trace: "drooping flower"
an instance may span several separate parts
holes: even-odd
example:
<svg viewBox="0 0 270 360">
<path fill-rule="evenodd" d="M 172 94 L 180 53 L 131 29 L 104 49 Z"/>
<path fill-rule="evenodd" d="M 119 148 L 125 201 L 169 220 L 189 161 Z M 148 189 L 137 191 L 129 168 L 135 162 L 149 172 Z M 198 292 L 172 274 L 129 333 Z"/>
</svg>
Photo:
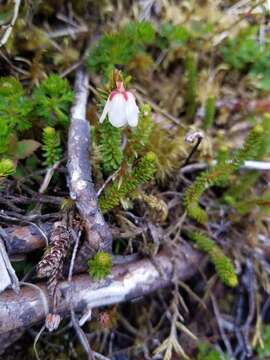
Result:
<svg viewBox="0 0 270 360">
<path fill-rule="evenodd" d="M 139 109 L 136 103 L 135 97 L 130 91 L 126 91 L 122 81 L 116 81 L 117 88 L 111 92 L 107 100 L 101 116 L 99 120 L 101 124 L 105 119 L 107 115 L 110 123 L 114 126 L 118 128 L 123 126 L 128 125 L 132 127 L 136 127 L 138 123 L 139 113 Z"/>
</svg>

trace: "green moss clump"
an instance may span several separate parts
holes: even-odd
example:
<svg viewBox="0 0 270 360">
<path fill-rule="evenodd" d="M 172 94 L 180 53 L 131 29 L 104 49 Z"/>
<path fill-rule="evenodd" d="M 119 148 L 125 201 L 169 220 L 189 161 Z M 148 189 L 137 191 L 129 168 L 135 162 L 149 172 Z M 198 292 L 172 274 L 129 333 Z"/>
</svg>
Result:
<svg viewBox="0 0 270 360">
<path fill-rule="evenodd" d="M 112 265 L 112 258 L 109 253 L 103 252 L 98 252 L 92 260 L 91 258 L 88 262 L 88 270 L 89 274 L 93 280 L 100 280 L 104 278 L 110 274 L 111 273 Z"/>
</svg>

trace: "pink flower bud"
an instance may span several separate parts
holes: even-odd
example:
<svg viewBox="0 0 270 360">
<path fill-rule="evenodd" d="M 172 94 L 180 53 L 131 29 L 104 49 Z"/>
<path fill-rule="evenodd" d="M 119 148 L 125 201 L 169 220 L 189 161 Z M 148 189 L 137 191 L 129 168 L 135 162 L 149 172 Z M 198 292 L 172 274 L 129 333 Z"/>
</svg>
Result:
<svg viewBox="0 0 270 360">
<path fill-rule="evenodd" d="M 134 96 L 131 92 L 125 90 L 123 82 L 119 81 L 117 84 L 117 89 L 112 91 L 109 96 L 107 100 L 101 116 L 99 120 L 101 124 L 105 119 L 107 115 L 110 123 L 114 126 L 118 128 L 123 126 L 128 125 L 132 127 L 136 127 L 138 123 L 139 114 L 139 110 Z"/>
</svg>

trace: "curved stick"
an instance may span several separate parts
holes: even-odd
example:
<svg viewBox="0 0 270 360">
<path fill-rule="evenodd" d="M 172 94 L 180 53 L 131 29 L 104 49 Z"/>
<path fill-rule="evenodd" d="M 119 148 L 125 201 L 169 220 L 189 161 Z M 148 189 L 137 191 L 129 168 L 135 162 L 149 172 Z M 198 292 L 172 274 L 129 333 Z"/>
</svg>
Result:
<svg viewBox="0 0 270 360">
<path fill-rule="evenodd" d="M 92 282 L 89 275 L 79 275 L 74 277 L 71 283 L 67 281 L 60 283 L 58 287 L 61 297 L 55 312 L 62 316 L 69 315 L 71 300 L 73 308 L 77 312 L 84 312 L 88 309 L 122 302 L 142 296 L 169 285 L 176 274 L 181 281 L 185 281 L 196 273 L 198 264 L 200 263 L 201 255 L 196 251 L 192 249 L 190 245 L 185 243 L 178 246 L 174 251 L 174 255 L 162 252 L 155 257 L 155 264 L 150 260 L 146 259 L 123 265 L 113 267 L 112 274 L 107 278 L 99 282 Z M 46 303 L 43 303 L 47 300 L 50 310 L 52 306 L 45 284 L 38 284 L 39 290 L 32 286 L 22 286 L 19 296 L 9 289 L 0 295 L 0 334 L 19 328 L 25 328 L 31 326 L 44 319 L 48 310 Z M 171 258 L 175 259 L 174 264 Z"/>
</svg>

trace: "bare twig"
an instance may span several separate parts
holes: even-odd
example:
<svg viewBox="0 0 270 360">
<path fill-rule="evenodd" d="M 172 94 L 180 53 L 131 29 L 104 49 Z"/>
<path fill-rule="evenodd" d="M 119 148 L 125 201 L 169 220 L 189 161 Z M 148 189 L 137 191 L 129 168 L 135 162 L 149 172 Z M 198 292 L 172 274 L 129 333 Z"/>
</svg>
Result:
<svg viewBox="0 0 270 360">
<path fill-rule="evenodd" d="M 162 252 L 156 256 L 157 269 L 150 260 L 147 259 L 124 265 L 114 266 L 110 277 L 100 282 L 92 282 L 88 275 L 74 276 L 72 283 L 65 281 L 59 284 L 58 288 L 62 296 L 55 310 L 57 314 L 64 316 L 69 314 L 71 300 L 75 312 L 84 311 L 89 307 L 93 308 L 125 301 L 147 294 L 170 284 L 173 276 L 173 265 L 171 261 L 171 254 Z M 46 315 L 42 299 L 39 292 L 29 287 L 22 287 L 19 296 L 9 290 L 0 295 L 0 334 L 7 332 L 20 327 L 28 327 L 44 319 Z M 191 277 L 197 271 L 196 266 L 200 260 L 200 255 L 187 244 L 181 244 L 177 250 L 178 257 L 175 263 L 175 268 L 180 280 L 185 280 Z M 47 297 L 50 307 L 50 311 L 52 308 L 52 301 L 48 296 L 48 292 L 45 284 L 40 284 L 39 287 Z M 72 286 L 72 290 L 77 296 L 70 297 L 70 286 Z M 163 277 L 161 277 L 158 269 L 162 269 Z"/>
<path fill-rule="evenodd" d="M 234 358 L 231 344 L 228 337 L 225 332 L 224 329 L 221 316 L 219 310 L 215 297 L 212 295 L 211 294 L 211 299 L 213 307 L 213 308 L 217 322 L 219 328 L 220 334 L 224 343 L 226 347 L 226 349 L 231 360 L 235 359 Z"/>
<path fill-rule="evenodd" d="M 270 169 L 270 162 L 264 161 L 246 160 L 240 168 L 246 170 L 250 170 L 269 171 Z M 210 164 L 204 163 L 199 163 L 189 164 L 181 168 L 181 173 L 189 173 L 194 171 L 203 170 L 207 169 L 209 166 L 216 165 L 217 162 L 214 159 Z"/>
<path fill-rule="evenodd" d="M 74 240 L 74 245 L 72 253 L 72 255 L 69 268 L 68 277 L 68 281 L 70 281 L 71 283 L 72 280 L 74 265 L 78 249 L 80 239 L 81 235 L 81 231 L 80 230 L 77 234 L 72 228 L 71 233 L 71 234 Z"/>
<path fill-rule="evenodd" d="M 71 316 L 73 327 L 75 330 L 78 338 L 84 350 L 87 355 L 87 359 L 90 360 L 94 360 L 93 353 L 89 343 L 86 335 L 82 329 L 81 328 L 77 319 L 73 308 L 71 308 L 70 313 L 71 311 Z"/>
<path fill-rule="evenodd" d="M 99 197 L 104 190 L 105 188 L 108 184 L 110 182 L 115 179 L 116 176 L 119 172 L 121 168 L 121 167 L 118 169 L 105 180 L 103 184 L 97 192 L 97 196 Z"/>
<path fill-rule="evenodd" d="M 244 162 L 244 164 L 240 167 L 243 169 L 252 170 L 269 171 L 270 169 L 270 162 L 264 161 L 256 161 L 248 160 Z"/>
<path fill-rule="evenodd" d="M 55 163 L 55 164 L 48 168 L 42 183 L 40 187 L 39 192 L 40 194 L 44 194 L 45 190 L 46 191 L 53 176 L 55 171 L 61 163 L 61 161 L 59 161 Z"/>
<path fill-rule="evenodd" d="M 22 0 L 14 0 L 14 7 L 13 16 L 4 33 L 4 34 L 0 40 L 0 47 L 2 47 L 7 42 L 10 35 L 15 24 L 16 20 L 18 16 L 19 9 L 21 1 Z"/>
<path fill-rule="evenodd" d="M 70 194 L 71 198 L 76 201 L 76 205 L 84 222 L 87 233 L 89 245 L 93 251 L 102 250 L 111 252 L 112 240 L 112 236 L 108 227 L 98 206 L 97 199 L 91 175 L 91 169 L 89 156 L 90 142 L 90 127 L 86 117 L 86 111 L 88 92 L 88 75 L 80 69 L 76 72 L 75 91 L 75 101 L 71 111 L 71 122 L 69 131 L 68 148 L 68 167 Z"/>
<path fill-rule="evenodd" d="M 92 352 L 94 355 L 96 359 L 103 360 L 111 360 L 109 358 L 104 356 L 99 353 L 92 351 Z"/>
<path fill-rule="evenodd" d="M 172 115 L 155 103 L 148 98 L 144 97 L 146 96 L 140 95 L 137 91 L 136 95 L 137 99 L 141 102 L 147 101 L 155 111 L 161 114 L 177 125 L 183 127 L 181 128 L 186 128 L 186 127 L 183 123 L 182 124 L 178 118 Z M 136 90 L 141 91 L 141 90 L 138 85 L 136 88 Z"/>
<path fill-rule="evenodd" d="M 141 9 L 141 13 L 139 15 L 139 20 L 141 21 L 145 20 L 149 20 L 151 16 L 151 10 L 155 2 L 155 0 L 140 0 L 139 2 Z"/>
<path fill-rule="evenodd" d="M 84 60 L 82 57 L 79 61 L 77 61 L 64 70 L 60 73 L 60 77 L 63 78 L 65 77 L 73 71 L 74 71 L 79 67 L 81 66 Z"/>
<path fill-rule="evenodd" d="M 53 31 L 48 32 L 47 35 L 48 37 L 53 39 L 61 37 L 70 36 L 73 38 L 71 39 L 76 39 L 77 35 L 77 34 L 86 33 L 90 30 L 84 25 L 81 26 L 76 28 L 75 28 L 71 26 L 63 28 L 58 29 Z"/>
</svg>

